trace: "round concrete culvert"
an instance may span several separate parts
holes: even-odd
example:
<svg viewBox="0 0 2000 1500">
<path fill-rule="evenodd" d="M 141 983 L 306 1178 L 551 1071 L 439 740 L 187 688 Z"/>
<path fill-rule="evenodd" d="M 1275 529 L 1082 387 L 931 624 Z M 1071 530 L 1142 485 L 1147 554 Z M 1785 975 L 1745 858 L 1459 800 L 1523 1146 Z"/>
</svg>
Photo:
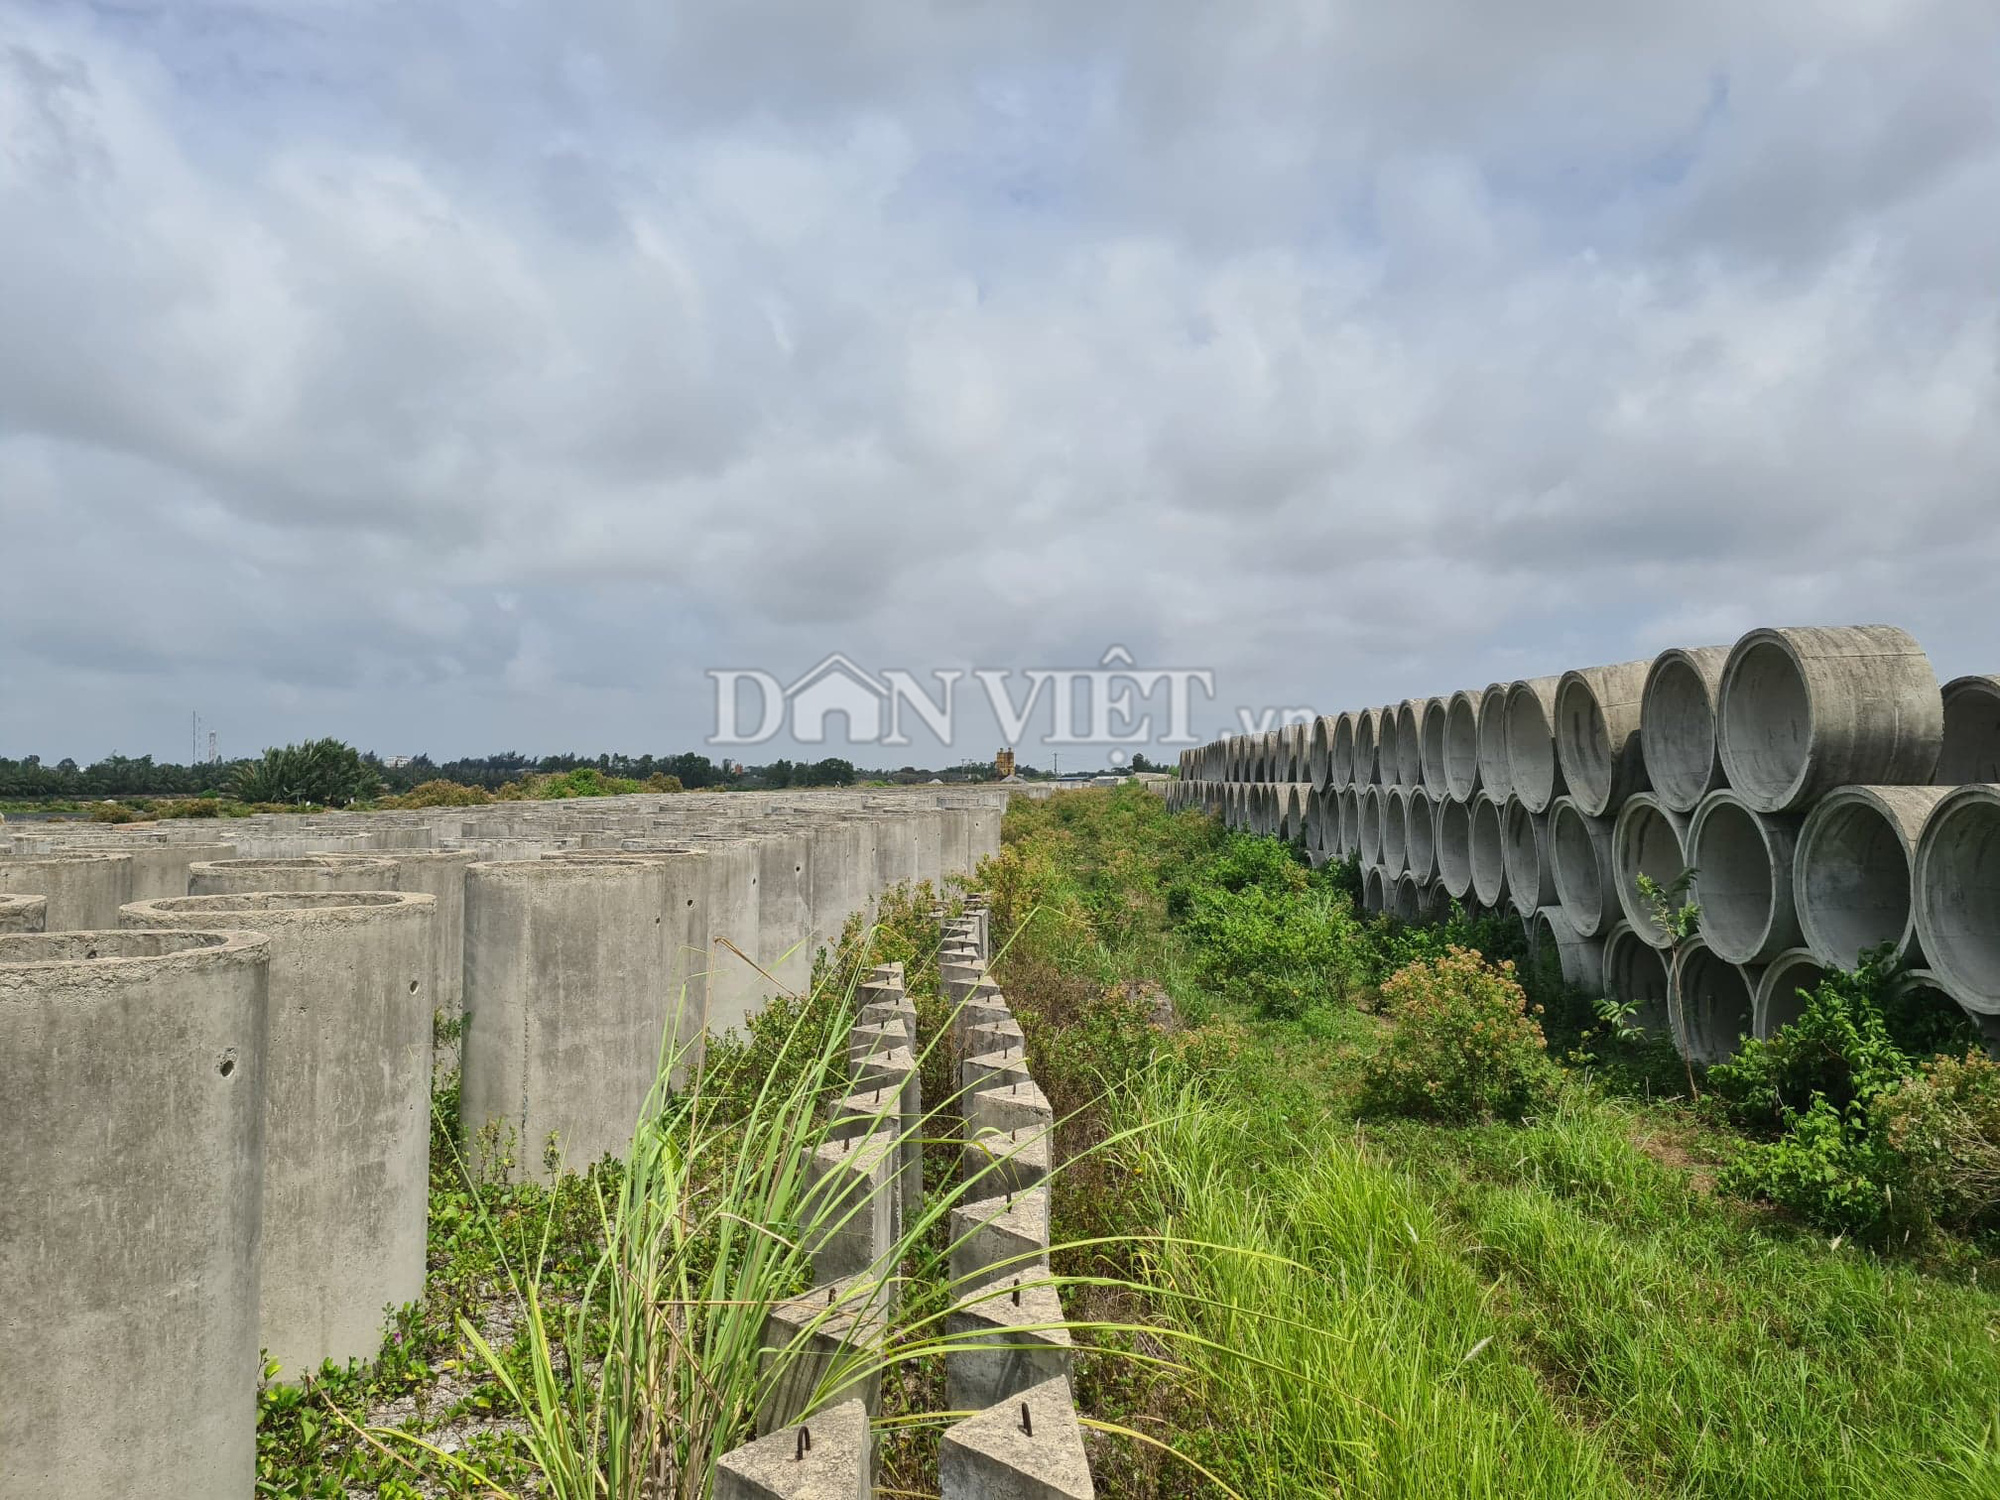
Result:
<svg viewBox="0 0 2000 1500">
<path fill-rule="evenodd" d="M 1396 706 L 1392 705 L 1376 710 L 1376 739 L 1379 783 L 1385 786 L 1400 785 L 1400 751 L 1399 746 L 1400 730 Z"/>
<path fill-rule="evenodd" d="M 1445 796 L 1445 733 L 1449 710 L 1449 697 L 1419 700 L 1418 717 L 1418 730 L 1422 784 L 1437 797 Z"/>
<path fill-rule="evenodd" d="M 2000 675 L 1963 676 L 1946 684 L 1942 691 L 1944 723 L 1942 749 L 1933 782 L 1948 786 L 1973 783 L 2000 783 Z"/>
<path fill-rule="evenodd" d="M 1555 696 L 1559 678 L 1549 677 L 1514 682 L 1508 690 L 1505 716 L 1507 757 L 1511 791 L 1531 812 L 1544 813 L 1564 788 L 1556 753 L 1554 737 Z"/>
<path fill-rule="evenodd" d="M 1741 1038 L 1751 1033 L 1754 1023 L 1754 989 L 1759 975 L 1718 956 L 1699 938 L 1684 946 L 1681 974 L 1681 1020 L 1679 1042 L 1682 1055 L 1703 1066 L 1726 1060 L 1739 1049 Z"/>
<path fill-rule="evenodd" d="M 1424 789 L 1411 789 L 1405 796 L 1405 837 L 1406 869 L 1420 882 L 1430 883 L 1436 873 L 1436 803 Z"/>
<path fill-rule="evenodd" d="M 1489 910 L 1498 911 L 1507 897 L 1508 885 L 1502 824 L 1503 808 L 1486 791 L 1475 795 L 1470 812 L 1470 874 L 1472 890 L 1479 904 Z"/>
<path fill-rule="evenodd" d="M 1792 948 L 1780 954 L 1765 968 L 1754 997 L 1753 1034 L 1759 1039 L 1768 1039 L 1778 1030 L 1796 1020 L 1803 1010 L 1805 992 L 1813 991 L 1826 976 L 1827 969 L 1808 948 Z"/>
<path fill-rule="evenodd" d="M 1762 813 L 1749 808 L 1733 790 L 1710 793 L 1689 823 L 1687 858 L 1696 873 L 1691 894 L 1700 911 L 1700 936 L 1718 959 L 1737 964 L 1761 964 L 1801 941 L 1793 894 L 1794 855 L 1800 820 L 1794 816 Z"/>
<path fill-rule="evenodd" d="M 1670 938 L 1654 917 L 1651 904 L 1640 890 L 1639 877 L 1643 875 L 1668 892 L 1687 870 L 1687 817 L 1662 805 L 1656 793 L 1641 793 L 1627 799 L 1614 822 L 1612 837 L 1612 866 L 1616 892 L 1623 915 L 1639 939 L 1655 947 L 1668 947 Z M 1685 905 L 1689 898 L 1684 891 L 1674 905 Z"/>
<path fill-rule="evenodd" d="M 1803 809 L 1826 792 L 1843 785 L 1901 785 L 1931 782 L 1944 735 L 1942 696 L 1928 658 L 1906 632 L 1885 625 L 1856 627 L 1763 629 L 1750 632 L 1733 647 L 1720 683 L 1718 726 L 1721 758 L 1730 787 L 1754 810 L 1769 813 Z"/>
<path fill-rule="evenodd" d="M 1963 1008 L 1980 1015 L 2000 1015 L 2000 786 L 1976 785 L 1954 789 L 1937 805 L 1919 841 L 1914 892 L 1916 931 L 1930 969 Z"/>
<path fill-rule="evenodd" d="M 1948 793 L 1944 787 L 1845 787 L 1829 794 L 1807 817 L 1801 829 L 1795 856 L 1794 887 L 1799 924 L 1807 946 L 1827 965 L 1852 969 L 1863 950 L 1891 941 L 1904 953 L 1915 956 L 1912 886 L 1916 846 L 1928 815 Z"/>
<path fill-rule="evenodd" d="M 1307 779 L 1316 788 L 1329 788 L 1334 782 L 1332 748 L 1339 720 L 1331 716 L 1320 716 L 1314 719 L 1310 728 L 1307 762 Z"/>
<path fill-rule="evenodd" d="M 1350 711 L 1340 713 L 1334 720 L 1329 755 L 1329 772 L 1332 785 L 1338 788 L 1352 787 L 1356 780 L 1356 734 L 1357 716 Z"/>
<path fill-rule="evenodd" d="M 46 929 L 46 898 L 40 895 L 0 894 L 0 933 L 40 934 Z"/>
<path fill-rule="evenodd" d="M 1579 933 L 1561 908 L 1550 906 L 1539 909 L 1530 920 L 1531 950 L 1538 956 L 1552 953 L 1556 956 L 1563 981 L 1594 997 L 1603 993 L 1603 941 Z"/>
<path fill-rule="evenodd" d="M 1471 890 L 1471 809 L 1467 802 L 1446 799 L 1438 808 L 1435 854 L 1439 883 L 1449 897 L 1464 901 Z"/>
<path fill-rule="evenodd" d="M 1641 699 L 1650 662 L 1643 661 L 1565 672 L 1558 681 L 1553 720 L 1558 763 L 1568 793 L 1583 814 L 1601 818 L 1615 811 L 1629 795 L 1646 787 L 1646 769 L 1640 742 Z"/>
<path fill-rule="evenodd" d="M 1368 708 L 1352 712 L 1353 730 L 1353 781 L 1358 786 L 1372 785 L 1378 782 L 1380 725 L 1378 709 Z"/>
<path fill-rule="evenodd" d="M 1342 860 L 1354 858 L 1359 851 L 1360 840 L 1359 821 L 1359 793 L 1352 787 L 1334 793 L 1337 812 L 1337 841 L 1334 848 Z"/>
<path fill-rule="evenodd" d="M 1408 788 L 1397 787 L 1385 792 L 1382 801 L 1382 849 L 1380 862 L 1388 876 L 1393 878 L 1402 874 L 1407 866 L 1407 804 Z"/>
<path fill-rule="evenodd" d="M 1390 912 L 1396 919 L 1408 924 L 1415 924 L 1423 918 L 1423 894 L 1422 883 L 1407 873 L 1394 879 L 1392 890 Z"/>
<path fill-rule="evenodd" d="M 1481 788 L 1497 802 L 1503 802 L 1513 789 L 1507 739 L 1507 703 L 1509 684 L 1496 683 L 1489 685 L 1480 696 L 1477 712 L 1477 755 Z"/>
<path fill-rule="evenodd" d="M 1729 647 L 1673 648 L 1655 657 L 1642 690 L 1641 743 L 1651 789 L 1665 807 L 1680 813 L 1691 813 L 1702 797 L 1725 784 L 1716 727 L 1716 704 Z"/>
<path fill-rule="evenodd" d="M 1479 741 L 1479 714 L 1484 695 L 1476 690 L 1459 690 L 1448 700 L 1444 714 L 1441 763 L 1444 794 L 1460 804 L 1468 802 L 1480 784 Z"/>
<path fill-rule="evenodd" d="M 1372 785 L 1361 788 L 1357 794 L 1358 803 L 1359 857 L 1365 865 L 1379 865 L 1381 860 L 1383 810 L 1382 806 L 1383 790 Z"/>
<path fill-rule="evenodd" d="M 1619 1001 L 1633 1003 L 1631 1023 L 1656 1036 L 1670 1032 L 1668 1005 L 1669 978 L 1665 953 L 1642 941 L 1628 924 L 1618 923 L 1606 934 L 1603 955 L 1606 994 Z"/>
<path fill-rule="evenodd" d="M 1548 845 L 1557 900 L 1565 916 L 1583 939 L 1599 937 L 1619 918 L 1620 910 L 1611 865 L 1611 823 L 1606 819 L 1586 816 L 1568 796 L 1556 800 L 1549 815 Z"/>
<path fill-rule="evenodd" d="M 1362 883 L 1362 905 L 1364 912 L 1370 915 L 1381 915 L 1386 907 L 1385 878 L 1379 867 L 1371 867 L 1364 872 Z"/>
<path fill-rule="evenodd" d="M 1501 815 L 1501 834 L 1507 889 L 1515 910 L 1525 919 L 1531 919 L 1537 910 L 1555 901 L 1552 867 L 1548 851 L 1548 814 L 1530 810 L 1517 796 L 1509 799 Z"/>
</svg>

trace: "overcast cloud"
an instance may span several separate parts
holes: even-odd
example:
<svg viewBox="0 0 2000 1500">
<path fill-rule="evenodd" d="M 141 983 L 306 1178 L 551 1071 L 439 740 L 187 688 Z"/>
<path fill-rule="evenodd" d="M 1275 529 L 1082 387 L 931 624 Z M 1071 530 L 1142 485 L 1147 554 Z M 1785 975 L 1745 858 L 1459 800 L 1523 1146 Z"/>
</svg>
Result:
<svg viewBox="0 0 2000 1500">
<path fill-rule="evenodd" d="M 787 680 L 836 648 L 870 668 L 1089 667 L 1116 641 L 1147 665 L 1213 668 L 1219 690 L 1194 723 L 1211 733 L 1241 704 L 1338 708 L 1722 640 L 1753 624 L 1885 619 L 1916 631 L 1943 675 L 2000 668 L 2000 16 L 1991 0 L 1406 0 L 1402 3 L 818 0 L 0 3 L 0 754 L 185 756 L 188 711 L 201 710 L 231 753 L 327 732 L 391 753 L 694 748 L 711 728 L 710 667 L 761 667 Z M 959 752 L 988 754 L 994 731 L 972 718 Z"/>
</svg>

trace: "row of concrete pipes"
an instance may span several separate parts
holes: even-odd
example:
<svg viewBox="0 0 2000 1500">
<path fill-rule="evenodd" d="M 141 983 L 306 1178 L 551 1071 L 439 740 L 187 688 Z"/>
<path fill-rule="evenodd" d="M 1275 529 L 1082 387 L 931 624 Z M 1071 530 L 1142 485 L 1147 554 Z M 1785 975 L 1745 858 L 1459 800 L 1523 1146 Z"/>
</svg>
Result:
<svg viewBox="0 0 2000 1500">
<path fill-rule="evenodd" d="M 769 1309 L 756 1439 L 719 1459 L 714 1500 L 768 1500 L 775 1495 L 870 1500 L 876 1493 L 873 1419 L 879 1415 L 886 1343 L 902 1291 L 900 1260 L 910 1240 L 906 1226 L 924 1211 L 923 1144 L 950 1129 L 962 1140 L 960 1182 L 950 1190 L 947 1253 L 953 1302 L 945 1317 L 946 1405 L 972 1414 L 945 1428 L 939 1439 L 940 1500 L 1088 1500 L 1094 1493 L 1071 1384 L 1073 1345 L 1050 1266 L 1050 1165 L 1055 1123 L 1051 1104 L 1029 1074 L 1024 1034 L 987 968 L 990 937 L 986 911 L 975 896 L 959 916 L 941 916 L 940 979 L 952 1007 L 949 1037 L 921 1037 L 901 963 L 881 966 L 866 977 L 848 1047 L 849 1096 L 833 1103 L 825 1136 L 816 1142 L 805 1174 L 825 1227 L 811 1250 L 814 1286 Z M 958 1061 L 959 1093 L 926 1111 L 920 1088 L 926 1049 L 946 1045 Z"/>
<path fill-rule="evenodd" d="M 298 830 L 253 824 L 244 837 L 330 843 L 349 852 L 246 858 L 198 828 L 40 830 L 19 836 L 0 864 L 0 1091 L 10 1148 L 0 1162 L 0 1431 L 0 1495 L 249 1495 L 262 1350 L 288 1380 L 379 1352 L 386 1312 L 423 1296 L 434 1040 L 461 1065 L 462 1126 L 489 1169 L 527 1176 L 624 1150 L 663 1058 L 698 1059 L 704 1037 L 738 1024 L 768 994 L 807 987 L 814 953 L 891 885 L 965 874 L 998 847 L 1002 794 L 815 795 L 605 799 L 586 814 L 495 812 L 505 831 L 466 834 L 483 810 L 453 811 L 429 828 L 401 814 L 357 814 Z"/>
<path fill-rule="evenodd" d="M 1940 687 L 1928 657 L 1908 633 L 1886 626 L 1753 629 L 1733 646 L 1667 650 L 1657 657 L 1328 716 L 1187 751 L 1172 800 L 1217 812 L 1233 826 L 1301 841 L 1315 857 L 1359 861 L 1366 907 L 1413 921 L 1439 918 L 1454 900 L 1476 910 L 1517 912 L 1536 946 L 1553 946 L 1570 981 L 1638 1003 L 1641 1019 L 1670 1029 L 1683 1054 L 1705 1064 L 1733 1054 L 1744 1036 L 1766 1036 L 1799 1014 L 1801 992 L 1883 942 L 1894 945 L 1934 1004 L 1959 1006 L 1990 1034 L 2000 1019 L 2000 676 L 1961 677 Z M 1683 949 L 1683 1005 L 1668 1014 L 1667 935 L 1639 884 L 1641 875 L 1667 889 L 1692 870 L 1683 897 L 1699 906 L 1697 932 Z"/>
</svg>

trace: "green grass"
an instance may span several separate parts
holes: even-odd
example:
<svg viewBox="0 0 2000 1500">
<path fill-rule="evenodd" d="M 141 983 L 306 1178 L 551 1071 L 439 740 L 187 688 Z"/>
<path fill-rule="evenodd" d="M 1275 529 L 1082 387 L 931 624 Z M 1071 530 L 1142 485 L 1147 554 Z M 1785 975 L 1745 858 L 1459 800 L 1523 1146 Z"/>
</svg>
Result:
<svg viewBox="0 0 2000 1500">
<path fill-rule="evenodd" d="M 1572 1072 L 1557 1106 L 1523 1125 L 1446 1126 L 1357 1118 L 1358 1074 L 1390 1024 L 1365 1012 L 1366 992 L 1278 1021 L 1200 988 L 1201 966 L 1158 895 L 1172 860 L 1198 859 L 1222 837 L 1201 817 L 1165 815 L 1138 793 L 1078 792 L 1069 806 L 1009 815 L 1009 852 L 991 868 L 1001 919 L 1021 929 L 1002 976 L 1028 1027 L 1035 1064 L 1125 1079 L 1096 1130 L 1148 1129 L 1113 1148 L 1102 1170 L 1058 1182 L 1058 1231 L 1173 1235 L 1171 1244 L 1135 1250 L 1123 1267 L 1178 1294 L 1145 1298 L 1136 1315 L 1213 1340 L 1188 1354 L 1189 1375 L 1135 1380 L 1125 1371 L 1087 1370 L 1082 1391 L 1094 1412 L 1166 1433 L 1245 1496 L 1950 1496 L 2000 1494 L 2000 1299 L 1987 1289 L 1997 1269 L 1967 1245 L 1942 1256 L 1886 1255 L 1813 1233 L 1769 1210 L 1717 1197 L 1710 1184 L 1733 1139 L 1685 1104 L 1613 1095 L 1607 1070 Z M 1134 976 L 1162 982 L 1184 1013 L 1214 1016 L 1209 1025 L 1146 1041 L 1154 1066 L 1131 1066 L 1131 1028 L 1105 1020 L 1104 987 Z M 1208 1493 L 1129 1444 L 1098 1455 L 1102 1496 Z M 1280 1257 L 1306 1271 L 1196 1242 Z"/>
</svg>

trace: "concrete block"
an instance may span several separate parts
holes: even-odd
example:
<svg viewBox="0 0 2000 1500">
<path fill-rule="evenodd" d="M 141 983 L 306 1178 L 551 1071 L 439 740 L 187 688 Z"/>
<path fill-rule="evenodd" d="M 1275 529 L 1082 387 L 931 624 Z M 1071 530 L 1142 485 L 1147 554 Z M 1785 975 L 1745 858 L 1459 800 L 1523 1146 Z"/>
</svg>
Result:
<svg viewBox="0 0 2000 1500">
<path fill-rule="evenodd" d="M 1054 1121 L 1053 1108 L 1045 1094 L 1031 1080 L 1026 1082 L 1011 1081 L 1006 1086 L 975 1091 L 964 1098 L 962 1111 L 969 1133 L 984 1129 L 1004 1131 L 1050 1129 Z"/>
<path fill-rule="evenodd" d="M 1053 1135 L 1049 1129 L 1038 1127 L 1005 1131 L 978 1128 L 972 1131 L 961 1156 L 962 1181 L 979 1184 L 983 1193 L 1023 1191 L 1048 1179 Z"/>
<path fill-rule="evenodd" d="M 187 894 L 196 896 L 279 891 L 349 891 L 398 889 L 396 862 L 380 855 L 313 854 L 287 858 L 236 858 L 194 862 L 189 866 Z"/>
<path fill-rule="evenodd" d="M 877 992 L 884 997 L 871 1000 L 862 1006 L 856 1024 L 863 1026 L 884 1026 L 893 1023 L 901 1032 L 904 1045 L 915 1051 L 918 1044 L 917 1014 L 915 1004 L 897 992 L 894 999 L 888 998 L 888 991 Z"/>
<path fill-rule="evenodd" d="M 827 1283 L 858 1276 L 886 1277 L 895 1269 L 888 1262 L 899 1217 L 900 1155 L 896 1134 L 885 1129 L 865 1137 L 827 1140 L 816 1149 L 807 1167 L 810 1194 L 806 1216 L 818 1225 L 807 1246 L 818 1282 Z"/>
<path fill-rule="evenodd" d="M 425 1274 L 432 1058 L 431 977 L 433 897 L 390 892 L 247 893 L 131 903 L 120 915 L 126 929 L 214 930 L 220 927 L 254 928 L 269 936 L 269 1031 L 264 1095 L 259 1338 L 287 1382 L 317 1371 L 323 1361 L 372 1360 L 380 1350 L 385 1311 L 422 1298 Z"/>
<path fill-rule="evenodd" d="M 0 1093 L 9 1135 L 0 1173 L 0 1455 L 0 1494 L 40 1500 L 251 1495 L 255 1483 L 259 1247 L 270 940 L 254 933 L 231 932 L 110 932 L 0 937 Z"/>
<path fill-rule="evenodd" d="M 857 1400 L 871 1417 L 879 1411 L 882 1374 L 878 1364 L 885 1327 L 885 1316 L 894 1299 L 894 1284 L 866 1278 L 840 1278 L 774 1305 L 767 1316 L 759 1359 L 764 1389 L 758 1408 L 757 1431 L 762 1436 L 798 1421 L 800 1416 L 834 1401 Z"/>
<path fill-rule="evenodd" d="M 961 1065 L 961 1091 L 968 1095 L 982 1089 L 1006 1088 L 1033 1083 L 1023 1054 L 1016 1053 L 993 1053 L 963 1059 Z"/>
<path fill-rule="evenodd" d="M 1065 1379 L 1052 1380 L 948 1428 L 940 1441 L 941 1500 L 1094 1500 L 1094 1489 L 1069 1382 Z"/>
<path fill-rule="evenodd" d="M 1056 1288 L 1023 1275 L 1016 1287 L 1012 1275 L 972 1294 L 947 1314 L 947 1399 L 952 1409 L 978 1410 L 1019 1395 L 1032 1387 L 1070 1374 L 1073 1348 Z"/>
<path fill-rule="evenodd" d="M 965 1050 L 976 1055 L 991 1052 L 1020 1052 L 1025 1050 L 1025 1035 L 1017 1020 L 1010 1018 L 1003 1020 L 987 1020 L 970 1027 L 966 1031 Z"/>
<path fill-rule="evenodd" d="M 873 1454 L 868 1412 L 855 1400 L 818 1412 L 801 1425 L 784 1426 L 719 1458 L 712 1491 L 713 1500 L 867 1500 L 872 1494 Z"/>
<path fill-rule="evenodd" d="M 0 895 L 0 934 L 21 933 L 40 933 L 45 930 L 46 898 L 39 895 L 13 895 Z"/>
<path fill-rule="evenodd" d="M 899 1049 L 908 1050 L 909 1042 L 906 1030 L 899 1019 L 881 1023 L 857 1023 L 849 1034 L 848 1054 L 850 1071 L 872 1058 Z"/>
<path fill-rule="evenodd" d="M 976 1027 L 1014 1021 L 1014 1015 L 997 989 L 984 996 L 973 996 L 958 1003 L 952 1017 L 954 1038 L 961 1051 L 966 1050 L 969 1034 Z"/>
<path fill-rule="evenodd" d="M 949 1261 L 952 1280 L 959 1294 L 1016 1277 L 1029 1281 L 1044 1278 L 1049 1274 L 1050 1198 L 1046 1183 L 1018 1192 L 1003 1192 L 954 1205 L 949 1216 Z"/>
<path fill-rule="evenodd" d="M 464 902 L 465 869 L 480 858 L 474 850 L 411 850 L 395 855 L 396 883 L 390 888 L 406 892 L 419 892 L 431 895 L 436 903 L 433 929 L 435 986 L 431 997 L 433 1009 L 450 1021 L 459 1018 L 463 1009 Z"/>
<path fill-rule="evenodd" d="M 0 894 L 40 895 L 45 898 L 44 923 L 46 932 L 116 929 L 119 908 L 132 899 L 132 861 L 128 854 L 101 852 L 54 852 L 23 858 L 0 859 Z"/>
</svg>

